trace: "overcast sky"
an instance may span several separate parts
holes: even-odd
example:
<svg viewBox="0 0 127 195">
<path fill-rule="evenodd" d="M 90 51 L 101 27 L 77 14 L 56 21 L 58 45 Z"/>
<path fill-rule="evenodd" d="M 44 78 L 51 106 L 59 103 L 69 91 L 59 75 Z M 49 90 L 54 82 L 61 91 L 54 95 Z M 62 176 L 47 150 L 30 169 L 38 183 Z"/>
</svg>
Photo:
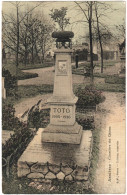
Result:
<svg viewBox="0 0 127 195">
<path fill-rule="evenodd" d="M 80 22 L 76 23 L 75 22 L 79 20 L 84 20 L 84 16 L 82 12 L 77 8 L 75 3 L 73 1 L 69 1 L 63 2 L 65 1 L 59 1 L 55 2 L 51 1 L 52 2 L 44 2 L 41 7 L 40 5 L 37 9 L 36 7 L 36 11 L 38 11 L 42 12 L 49 17 L 50 10 L 53 9 L 57 8 L 58 9 L 62 7 L 68 7 L 68 11 L 67 15 L 70 19 L 70 23 L 72 23 L 72 25 L 68 26 L 68 29 L 66 30 L 71 30 L 74 32 L 75 36 L 75 40 L 78 39 L 83 36 L 88 32 L 88 26 L 84 23 Z M 110 4 L 115 11 L 110 11 L 107 15 L 107 17 L 104 17 L 103 20 L 104 23 L 110 27 L 108 28 L 113 28 L 115 31 L 115 25 L 118 25 L 123 23 L 123 18 L 125 18 L 125 14 L 126 8 L 125 1 L 109 1 L 105 3 L 107 3 Z M 2 11 L 5 13 L 15 13 L 16 10 L 15 9 L 13 5 L 9 1 L 7 2 L 3 2 L 2 7 Z M 23 6 L 22 5 L 20 9 L 24 9 L 27 4 L 29 8 L 30 7 L 33 6 L 39 2 L 37 1 L 33 2 L 30 1 L 26 2 L 21 2 Z"/>
</svg>

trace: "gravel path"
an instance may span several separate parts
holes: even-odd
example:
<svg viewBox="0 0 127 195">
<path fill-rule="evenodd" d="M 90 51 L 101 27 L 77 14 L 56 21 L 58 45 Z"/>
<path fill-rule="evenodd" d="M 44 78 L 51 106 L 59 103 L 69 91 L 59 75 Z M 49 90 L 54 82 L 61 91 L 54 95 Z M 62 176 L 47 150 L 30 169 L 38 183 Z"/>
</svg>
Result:
<svg viewBox="0 0 127 195">
<path fill-rule="evenodd" d="M 53 84 L 54 82 L 54 67 L 47 67 L 49 68 L 34 69 L 28 70 L 24 70 L 24 72 L 37 73 L 38 75 L 38 77 L 29 79 L 21 80 L 18 81 L 18 85 L 36 85 L 49 84 Z M 73 84 L 78 84 L 82 83 L 89 84 L 90 82 L 90 78 L 82 76 L 83 75 L 77 75 L 73 74 L 72 77 Z M 94 82 L 97 83 L 102 83 L 104 82 L 104 78 L 94 78 Z"/>
<path fill-rule="evenodd" d="M 101 194 L 101 193 L 105 194 L 111 193 L 109 194 L 116 193 L 125 193 L 125 136 L 125 109 L 124 94 L 122 93 L 113 93 L 105 92 L 104 94 L 106 98 L 105 102 L 99 105 L 100 110 L 97 112 L 95 120 L 95 124 L 96 128 L 101 128 L 100 141 L 100 145 L 99 147 L 100 149 L 98 167 L 96 171 L 94 188 L 97 193 Z"/>
</svg>

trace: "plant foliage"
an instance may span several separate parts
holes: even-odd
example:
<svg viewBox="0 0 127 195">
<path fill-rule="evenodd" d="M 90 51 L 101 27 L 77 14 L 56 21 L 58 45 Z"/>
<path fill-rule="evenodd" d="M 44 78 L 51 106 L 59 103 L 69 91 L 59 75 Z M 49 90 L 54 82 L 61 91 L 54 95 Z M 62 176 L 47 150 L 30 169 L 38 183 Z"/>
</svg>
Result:
<svg viewBox="0 0 127 195">
<path fill-rule="evenodd" d="M 10 103 L 8 103 L 8 101 L 4 99 L 3 98 L 2 105 L 2 129 L 5 130 L 14 130 L 18 128 L 21 124 L 21 123 L 17 117 L 15 117 L 15 110 L 12 104 Z"/>
<path fill-rule="evenodd" d="M 78 108 L 83 108 L 87 107 L 86 108 L 90 107 L 95 106 L 100 103 L 102 103 L 105 99 L 105 97 L 103 96 L 101 91 L 97 90 L 92 86 L 86 86 L 85 88 L 79 87 L 76 91 L 76 96 L 78 96 L 78 100 L 77 105 Z"/>
<path fill-rule="evenodd" d="M 51 10 L 51 14 L 50 15 L 53 20 L 57 23 L 58 23 L 59 26 L 62 31 L 63 31 L 68 24 L 71 24 L 69 22 L 69 18 L 66 17 L 68 7 L 67 9 L 67 7 L 63 7 L 60 9 L 53 9 Z"/>
</svg>

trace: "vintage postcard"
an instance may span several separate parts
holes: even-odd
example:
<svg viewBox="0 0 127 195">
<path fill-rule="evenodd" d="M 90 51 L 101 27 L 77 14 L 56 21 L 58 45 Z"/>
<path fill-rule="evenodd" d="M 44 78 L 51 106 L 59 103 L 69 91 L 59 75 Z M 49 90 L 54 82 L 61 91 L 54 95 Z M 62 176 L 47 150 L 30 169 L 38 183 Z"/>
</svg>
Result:
<svg viewBox="0 0 127 195">
<path fill-rule="evenodd" d="M 125 87 L 126 67 L 126 1 L 2 1 L 1 21 L 2 27 L 2 42 L 1 46 L 2 56 L 2 129 L 2 194 L 99 194 L 121 194 L 126 193 L 126 117 L 126 111 L 125 100 L 126 96 Z"/>
</svg>

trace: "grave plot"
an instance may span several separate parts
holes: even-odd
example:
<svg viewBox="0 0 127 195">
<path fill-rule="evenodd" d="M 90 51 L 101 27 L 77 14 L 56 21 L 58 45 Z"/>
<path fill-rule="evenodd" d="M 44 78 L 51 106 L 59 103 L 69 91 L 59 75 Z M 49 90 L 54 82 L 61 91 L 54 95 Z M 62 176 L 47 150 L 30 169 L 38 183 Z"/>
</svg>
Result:
<svg viewBox="0 0 127 195">
<path fill-rule="evenodd" d="M 83 131 L 81 125 L 76 122 L 75 115 L 75 105 L 78 99 L 73 93 L 72 84 L 71 59 L 71 55 L 72 51 L 71 46 L 71 39 L 74 35 L 73 32 L 63 31 L 65 32 L 55 32 L 52 34 L 53 38 L 56 38 L 56 44 L 57 48 L 55 51 L 56 60 L 55 64 L 55 68 L 54 89 L 52 97 L 48 99 L 48 103 L 50 107 L 50 124 L 44 129 L 40 128 L 37 133 L 24 152 L 18 161 L 18 177 L 25 177 L 29 178 L 46 180 L 49 179 L 67 180 L 76 181 L 88 181 L 90 164 L 91 153 L 92 149 L 92 134 L 91 130 L 87 131 Z"/>
</svg>

